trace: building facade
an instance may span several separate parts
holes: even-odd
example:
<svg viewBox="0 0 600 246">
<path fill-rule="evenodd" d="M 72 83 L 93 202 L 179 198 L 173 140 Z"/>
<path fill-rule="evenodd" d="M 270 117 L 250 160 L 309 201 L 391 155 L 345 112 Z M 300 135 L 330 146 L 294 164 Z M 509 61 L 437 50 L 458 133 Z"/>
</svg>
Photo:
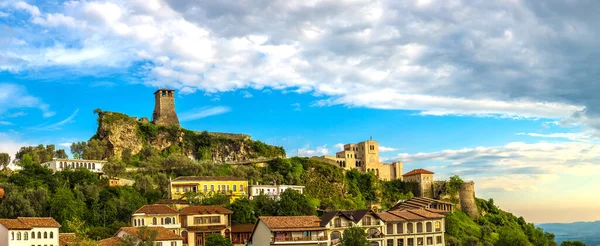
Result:
<svg viewBox="0 0 600 246">
<path fill-rule="evenodd" d="M 179 221 L 179 212 L 165 205 L 153 204 L 155 205 L 145 205 L 140 208 L 133 213 L 131 217 L 131 224 L 135 227 L 141 227 L 145 226 L 150 227 L 162 227 L 170 230 L 174 232 L 175 234 L 180 235 L 181 225 Z"/>
<path fill-rule="evenodd" d="M 0 245 L 13 246 L 59 246 L 59 228 L 62 226 L 52 218 L 48 217 L 19 217 L 16 219 L 0 219 Z"/>
<path fill-rule="evenodd" d="M 255 226 L 252 235 L 252 246 L 259 246 L 283 245 L 322 246 L 328 246 L 328 238 L 325 227 L 320 226 L 321 220 L 315 216 L 261 216 Z"/>
<path fill-rule="evenodd" d="M 231 202 L 243 197 L 247 197 L 248 182 L 243 179 L 231 177 L 183 176 L 170 181 L 170 198 L 175 200 L 182 199 L 186 199 L 186 194 L 196 195 L 205 197 L 209 197 L 215 194 L 223 194 L 230 197 Z"/>
<path fill-rule="evenodd" d="M 364 210 L 338 211 L 327 212 L 322 217 L 321 226 L 325 227 L 328 237 L 328 245 L 337 245 L 342 238 L 345 230 L 352 227 L 362 227 L 367 233 L 367 238 L 372 246 L 378 246 L 382 245 L 384 239 L 383 230 L 383 223 L 377 214 L 373 211 L 369 209 Z"/>
<path fill-rule="evenodd" d="M 356 169 L 362 172 L 373 172 L 379 179 L 384 180 L 402 179 L 402 162 L 396 162 L 389 164 L 380 163 L 379 152 L 379 143 L 373 140 L 368 140 L 354 144 L 345 144 L 343 150 L 336 153 L 336 156 L 323 156 L 323 158 L 334 161 L 338 166 L 347 170 Z"/>
<path fill-rule="evenodd" d="M 82 168 L 87 169 L 95 173 L 102 174 L 103 172 L 102 168 L 106 161 L 96 160 L 90 160 L 68 159 L 56 159 L 40 164 L 47 167 L 53 171 L 62 171 L 67 169 L 71 169 Z"/>
<path fill-rule="evenodd" d="M 445 228 L 445 220 L 443 215 L 423 209 L 416 209 L 412 210 L 390 211 L 378 213 L 378 215 L 385 223 L 384 230 L 384 246 L 415 246 L 419 245 L 428 246 L 445 246 L 445 240 L 444 236 Z"/>
<path fill-rule="evenodd" d="M 231 241 L 231 217 L 232 211 L 219 206 L 189 206 L 181 210 L 179 214 L 181 223 L 181 235 L 183 238 L 184 245 L 191 246 L 210 246 L 205 244 L 207 237 L 211 234 L 217 233 L 222 235 Z"/>
<path fill-rule="evenodd" d="M 156 232 L 156 236 L 154 241 L 156 246 L 183 246 L 183 238 L 170 230 L 162 227 L 148 227 L 144 228 L 136 227 L 122 227 L 117 232 L 114 237 L 117 238 L 123 238 L 127 236 L 127 235 L 132 236 L 141 241 L 144 241 L 148 238 L 144 238 L 148 235 L 143 234 L 142 231 L 144 229 Z M 119 240 L 110 239 L 103 242 L 104 245 L 108 245 L 112 246 L 110 243 L 117 243 L 115 246 L 119 246 L 118 245 Z"/>
<path fill-rule="evenodd" d="M 236 246 L 244 246 L 251 241 L 251 237 L 254 226 L 255 225 L 251 223 L 249 224 L 232 224 L 231 228 L 232 234 L 232 238 L 231 236 L 232 243 Z"/>
<path fill-rule="evenodd" d="M 248 187 L 249 191 L 249 195 L 250 199 L 259 195 L 263 195 L 263 194 L 274 198 L 278 198 L 280 194 L 284 192 L 285 190 L 290 189 L 295 190 L 303 194 L 304 186 L 290 185 L 252 185 Z"/>
<path fill-rule="evenodd" d="M 454 211 L 454 203 L 423 197 L 414 197 L 407 200 L 400 201 L 390 208 L 389 210 L 399 210 L 422 209 L 426 209 L 435 210 L 439 213 L 446 213 Z"/>
<path fill-rule="evenodd" d="M 419 192 L 418 196 L 422 197 L 426 197 L 433 198 L 434 173 L 430 171 L 423 169 L 415 169 L 403 175 L 404 182 L 415 182 L 419 183 Z"/>
</svg>

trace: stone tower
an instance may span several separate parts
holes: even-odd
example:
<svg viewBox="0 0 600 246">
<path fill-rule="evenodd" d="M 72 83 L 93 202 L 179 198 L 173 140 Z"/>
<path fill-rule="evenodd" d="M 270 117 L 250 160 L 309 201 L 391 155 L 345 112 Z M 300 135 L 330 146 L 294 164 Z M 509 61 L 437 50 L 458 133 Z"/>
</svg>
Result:
<svg viewBox="0 0 600 246">
<path fill-rule="evenodd" d="M 461 185 L 459 193 L 459 195 L 461 210 L 466 213 L 469 217 L 473 219 L 477 219 L 479 216 L 479 212 L 477 206 L 475 202 L 474 186 L 474 182 L 470 181 L 472 182 L 465 182 Z"/>
<path fill-rule="evenodd" d="M 155 99 L 155 106 L 152 119 L 154 124 L 164 126 L 170 126 L 174 125 L 176 126 L 180 126 L 178 118 L 175 110 L 174 95 L 175 90 L 162 88 L 158 90 L 154 93 Z"/>
</svg>

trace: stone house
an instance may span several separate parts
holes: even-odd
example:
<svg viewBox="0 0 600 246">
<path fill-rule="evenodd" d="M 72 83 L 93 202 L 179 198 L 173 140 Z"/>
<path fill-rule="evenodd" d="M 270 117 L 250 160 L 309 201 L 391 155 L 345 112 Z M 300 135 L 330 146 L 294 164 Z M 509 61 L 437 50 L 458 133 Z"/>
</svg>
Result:
<svg viewBox="0 0 600 246">
<path fill-rule="evenodd" d="M 402 174 L 404 182 L 415 182 L 419 183 L 419 192 L 418 196 L 423 197 L 428 197 L 433 198 L 433 192 L 434 176 L 433 178 L 434 173 L 430 171 L 423 169 L 415 169 L 403 175 Z"/>
</svg>

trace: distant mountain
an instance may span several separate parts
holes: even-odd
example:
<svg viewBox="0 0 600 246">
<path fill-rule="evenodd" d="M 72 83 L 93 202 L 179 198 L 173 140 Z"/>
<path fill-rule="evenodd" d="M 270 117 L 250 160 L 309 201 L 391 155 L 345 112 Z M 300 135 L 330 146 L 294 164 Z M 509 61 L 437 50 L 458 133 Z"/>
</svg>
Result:
<svg viewBox="0 0 600 246">
<path fill-rule="evenodd" d="M 542 224 L 536 225 L 546 231 L 555 234 L 557 243 L 568 240 L 578 240 L 584 242 L 588 246 L 600 246 L 600 221 L 596 221 L 594 222 L 586 222 L 564 223 L 554 223 Z"/>
</svg>

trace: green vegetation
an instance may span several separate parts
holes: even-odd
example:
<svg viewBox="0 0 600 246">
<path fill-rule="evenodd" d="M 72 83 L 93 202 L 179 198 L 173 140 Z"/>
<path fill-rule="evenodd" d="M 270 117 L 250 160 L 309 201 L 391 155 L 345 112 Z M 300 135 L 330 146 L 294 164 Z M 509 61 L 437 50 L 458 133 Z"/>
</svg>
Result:
<svg viewBox="0 0 600 246">
<path fill-rule="evenodd" d="M 9 154 L 5 153 L 0 153 L 0 167 L 1 165 L 3 169 L 6 169 L 10 162 L 11 158 Z"/>
<path fill-rule="evenodd" d="M 501 245 L 499 246 L 520 245 L 551 246 L 557 244 L 554 240 L 554 235 L 546 232 L 530 223 L 526 223 L 522 217 L 517 217 L 510 213 L 504 212 L 494 205 L 493 198 L 487 201 L 482 199 L 476 199 L 479 211 L 486 215 L 480 217 L 478 221 L 471 220 L 465 213 L 458 211 L 447 215 L 446 220 L 446 237 L 448 245 Z"/>
<path fill-rule="evenodd" d="M 563 241 L 560 246 L 586 246 L 586 244 L 580 241 Z"/>
<path fill-rule="evenodd" d="M 347 229 L 344 231 L 342 239 L 340 245 L 343 246 L 367 246 L 369 245 L 369 241 L 367 239 L 367 234 L 363 228 L 357 227 L 354 227 Z"/>
<path fill-rule="evenodd" d="M 220 234 L 212 234 L 208 236 L 206 241 L 205 243 L 206 245 L 217 246 L 233 246 L 233 245 L 230 240 L 225 238 L 225 237 Z"/>
</svg>

